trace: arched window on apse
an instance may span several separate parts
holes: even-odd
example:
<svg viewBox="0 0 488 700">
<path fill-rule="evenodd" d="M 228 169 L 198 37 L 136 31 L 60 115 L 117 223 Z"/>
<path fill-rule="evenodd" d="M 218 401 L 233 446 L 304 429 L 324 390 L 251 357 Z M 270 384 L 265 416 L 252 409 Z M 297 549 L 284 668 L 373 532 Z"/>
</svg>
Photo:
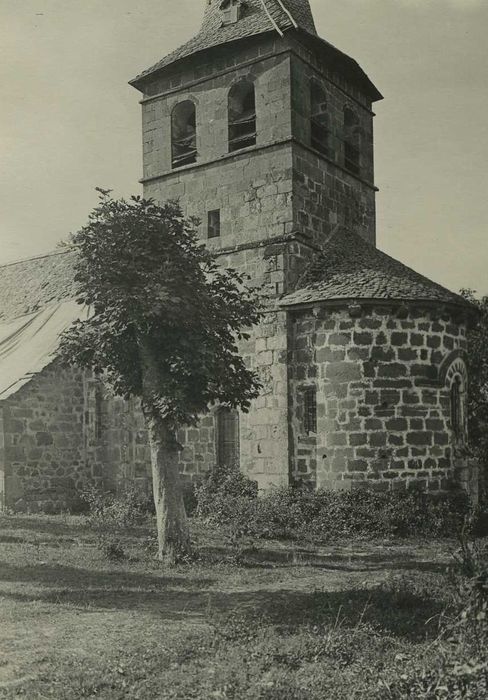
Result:
<svg viewBox="0 0 488 700">
<path fill-rule="evenodd" d="M 450 422 L 450 426 L 455 443 L 464 443 L 467 439 L 467 403 L 468 377 L 466 364 L 463 358 L 458 356 L 451 360 L 449 358 L 445 364 L 446 368 L 442 371 L 445 377 L 445 384 L 449 394 Z"/>
<path fill-rule="evenodd" d="M 255 88 L 253 83 L 247 80 L 242 80 L 234 85 L 229 91 L 228 104 L 228 127 L 229 153 L 256 144 L 256 121 Z"/>
<path fill-rule="evenodd" d="M 197 157 L 196 140 L 196 111 L 195 104 L 190 100 L 186 100 L 176 105 L 173 110 L 171 124 L 172 130 L 171 134 L 172 148 L 172 167 L 176 168 L 196 162 Z"/>
</svg>

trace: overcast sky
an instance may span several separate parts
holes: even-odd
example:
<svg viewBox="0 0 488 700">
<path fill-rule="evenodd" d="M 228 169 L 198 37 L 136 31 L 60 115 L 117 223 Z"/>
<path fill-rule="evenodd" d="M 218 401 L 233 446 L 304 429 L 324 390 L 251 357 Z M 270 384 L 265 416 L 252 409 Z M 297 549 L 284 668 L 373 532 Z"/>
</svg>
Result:
<svg viewBox="0 0 488 700">
<path fill-rule="evenodd" d="M 139 93 L 126 84 L 128 80 L 192 36 L 198 29 L 206 0 L 0 0 L 0 83 L 2 90 L 0 113 L 0 264 L 54 249 L 57 242 L 82 225 L 96 202 L 94 186 L 113 188 L 118 197 L 140 192 L 141 150 Z M 358 60 L 386 98 L 376 105 L 376 178 L 380 191 L 378 198 L 378 244 L 385 251 L 453 290 L 468 286 L 488 295 L 488 0 L 310 0 L 320 35 Z"/>
</svg>

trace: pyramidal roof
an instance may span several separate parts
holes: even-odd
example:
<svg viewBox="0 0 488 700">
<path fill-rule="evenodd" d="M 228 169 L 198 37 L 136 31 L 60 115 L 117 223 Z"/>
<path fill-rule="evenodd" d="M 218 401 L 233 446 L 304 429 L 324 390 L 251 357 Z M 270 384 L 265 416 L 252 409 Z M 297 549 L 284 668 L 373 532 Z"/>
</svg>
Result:
<svg viewBox="0 0 488 700">
<path fill-rule="evenodd" d="M 376 248 L 353 232 L 339 229 L 331 237 L 322 251 L 309 266 L 295 291 L 284 296 L 281 301 L 281 305 L 288 306 L 331 301 L 360 300 L 434 302 L 470 306 L 464 298 L 439 285 Z"/>
<path fill-rule="evenodd" d="M 233 41 L 247 38 L 268 32 L 275 32 L 281 36 L 290 31 L 299 31 L 304 33 L 317 48 L 327 49 L 346 62 L 348 70 L 359 78 L 367 81 L 374 99 L 382 99 L 381 95 L 363 72 L 355 61 L 336 49 L 329 43 L 318 37 L 310 5 L 308 0 L 236 0 L 204 0 L 205 4 L 204 16 L 200 31 L 189 41 L 131 80 L 129 83 L 140 90 L 146 78 L 176 62 L 210 48 L 226 44 Z M 240 17 L 236 22 L 225 24 L 223 10 L 229 5 L 236 2 L 242 6 Z"/>
<path fill-rule="evenodd" d="M 316 36 L 317 34 L 310 6 L 308 0 L 245 0 L 242 4 L 241 18 L 237 22 L 230 24 L 224 24 L 222 10 L 226 0 L 204 0 L 205 4 L 204 18 L 199 33 L 189 41 L 171 53 L 129 82 L 134 86 L 142 79 L 155 72 L 181 59 L 206 49 L 240 39 L 271 31 L 276 31 L 283 34 L 286 30 L 300 28 Z"/>
</svg>

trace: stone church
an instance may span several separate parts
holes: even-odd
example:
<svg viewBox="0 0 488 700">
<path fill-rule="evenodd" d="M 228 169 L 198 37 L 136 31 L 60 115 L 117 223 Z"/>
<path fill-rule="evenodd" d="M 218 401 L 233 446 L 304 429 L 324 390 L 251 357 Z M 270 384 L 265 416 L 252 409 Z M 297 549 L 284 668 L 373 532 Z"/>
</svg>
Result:
<svg viewBox="0 0 488 700">
<path fill-rule="evenodd" d="M 161 202 L 178 197 L 185 214 L 200 219 L 200 235 L 222 264 L 245 271 L 266 296 L 265 318 L 241 351 L 260 377 L 264 388 L 247 415 L 214 406 L 197 427 L 182 430 L 181 473 L 190 481 L 218 463 L 235 463 L 264 489 L 277 485 L 307 483 L 317 488 L 400 490 L 416 485 L 437 493 L 458 485 L 476 494 L 476 470 L 468 458 L 466 419 L 466 331 L 473 312 L 465 300 L 376 249 L 373 131 L 373 104 L 383 97 L 357 62 L 318 36 L 308 0 L 205 0 L 203 24 L 195 37 L 130 82 L 140 94 L 143 128 L 143 184 L 145 196 Z M 148 489 L 150 474 L 146 431 L 137 403 L 114 398 L 91 374 L 59 366 L 51 357 L 60 333 L 82 313 L 73 301 L 73 253 L 67 251 L 0 267 L 0 499 L 4 506 L 29 510 L 67 508 L 88 481 L 113 489 L 134 482 Z"/>
</svg>

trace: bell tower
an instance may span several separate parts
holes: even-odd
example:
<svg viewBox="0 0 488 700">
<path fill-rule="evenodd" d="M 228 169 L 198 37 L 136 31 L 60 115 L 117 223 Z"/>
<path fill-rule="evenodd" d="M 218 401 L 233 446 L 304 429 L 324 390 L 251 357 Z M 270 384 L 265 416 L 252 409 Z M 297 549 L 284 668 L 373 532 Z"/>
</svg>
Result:
<svg viewBox="0 0 488 700">
<path fill-rule="evenodd" d="M 215 251 L 297 234 L 319 247 L 338 223 L 354 230 L 372 243 L 375 239 L 375 195 L 373 157 L 372 103 L 382 97 L 356 62 L 318 37 L 308 0 L 205 0 L 202 27 L 194 38 L 130 82 L 142 93 L 144 165 L 142 178 L 145 194 L 158 200 L 179 197 L 185 213 L 201 219 L 201 235 Z"/>
</svg>

